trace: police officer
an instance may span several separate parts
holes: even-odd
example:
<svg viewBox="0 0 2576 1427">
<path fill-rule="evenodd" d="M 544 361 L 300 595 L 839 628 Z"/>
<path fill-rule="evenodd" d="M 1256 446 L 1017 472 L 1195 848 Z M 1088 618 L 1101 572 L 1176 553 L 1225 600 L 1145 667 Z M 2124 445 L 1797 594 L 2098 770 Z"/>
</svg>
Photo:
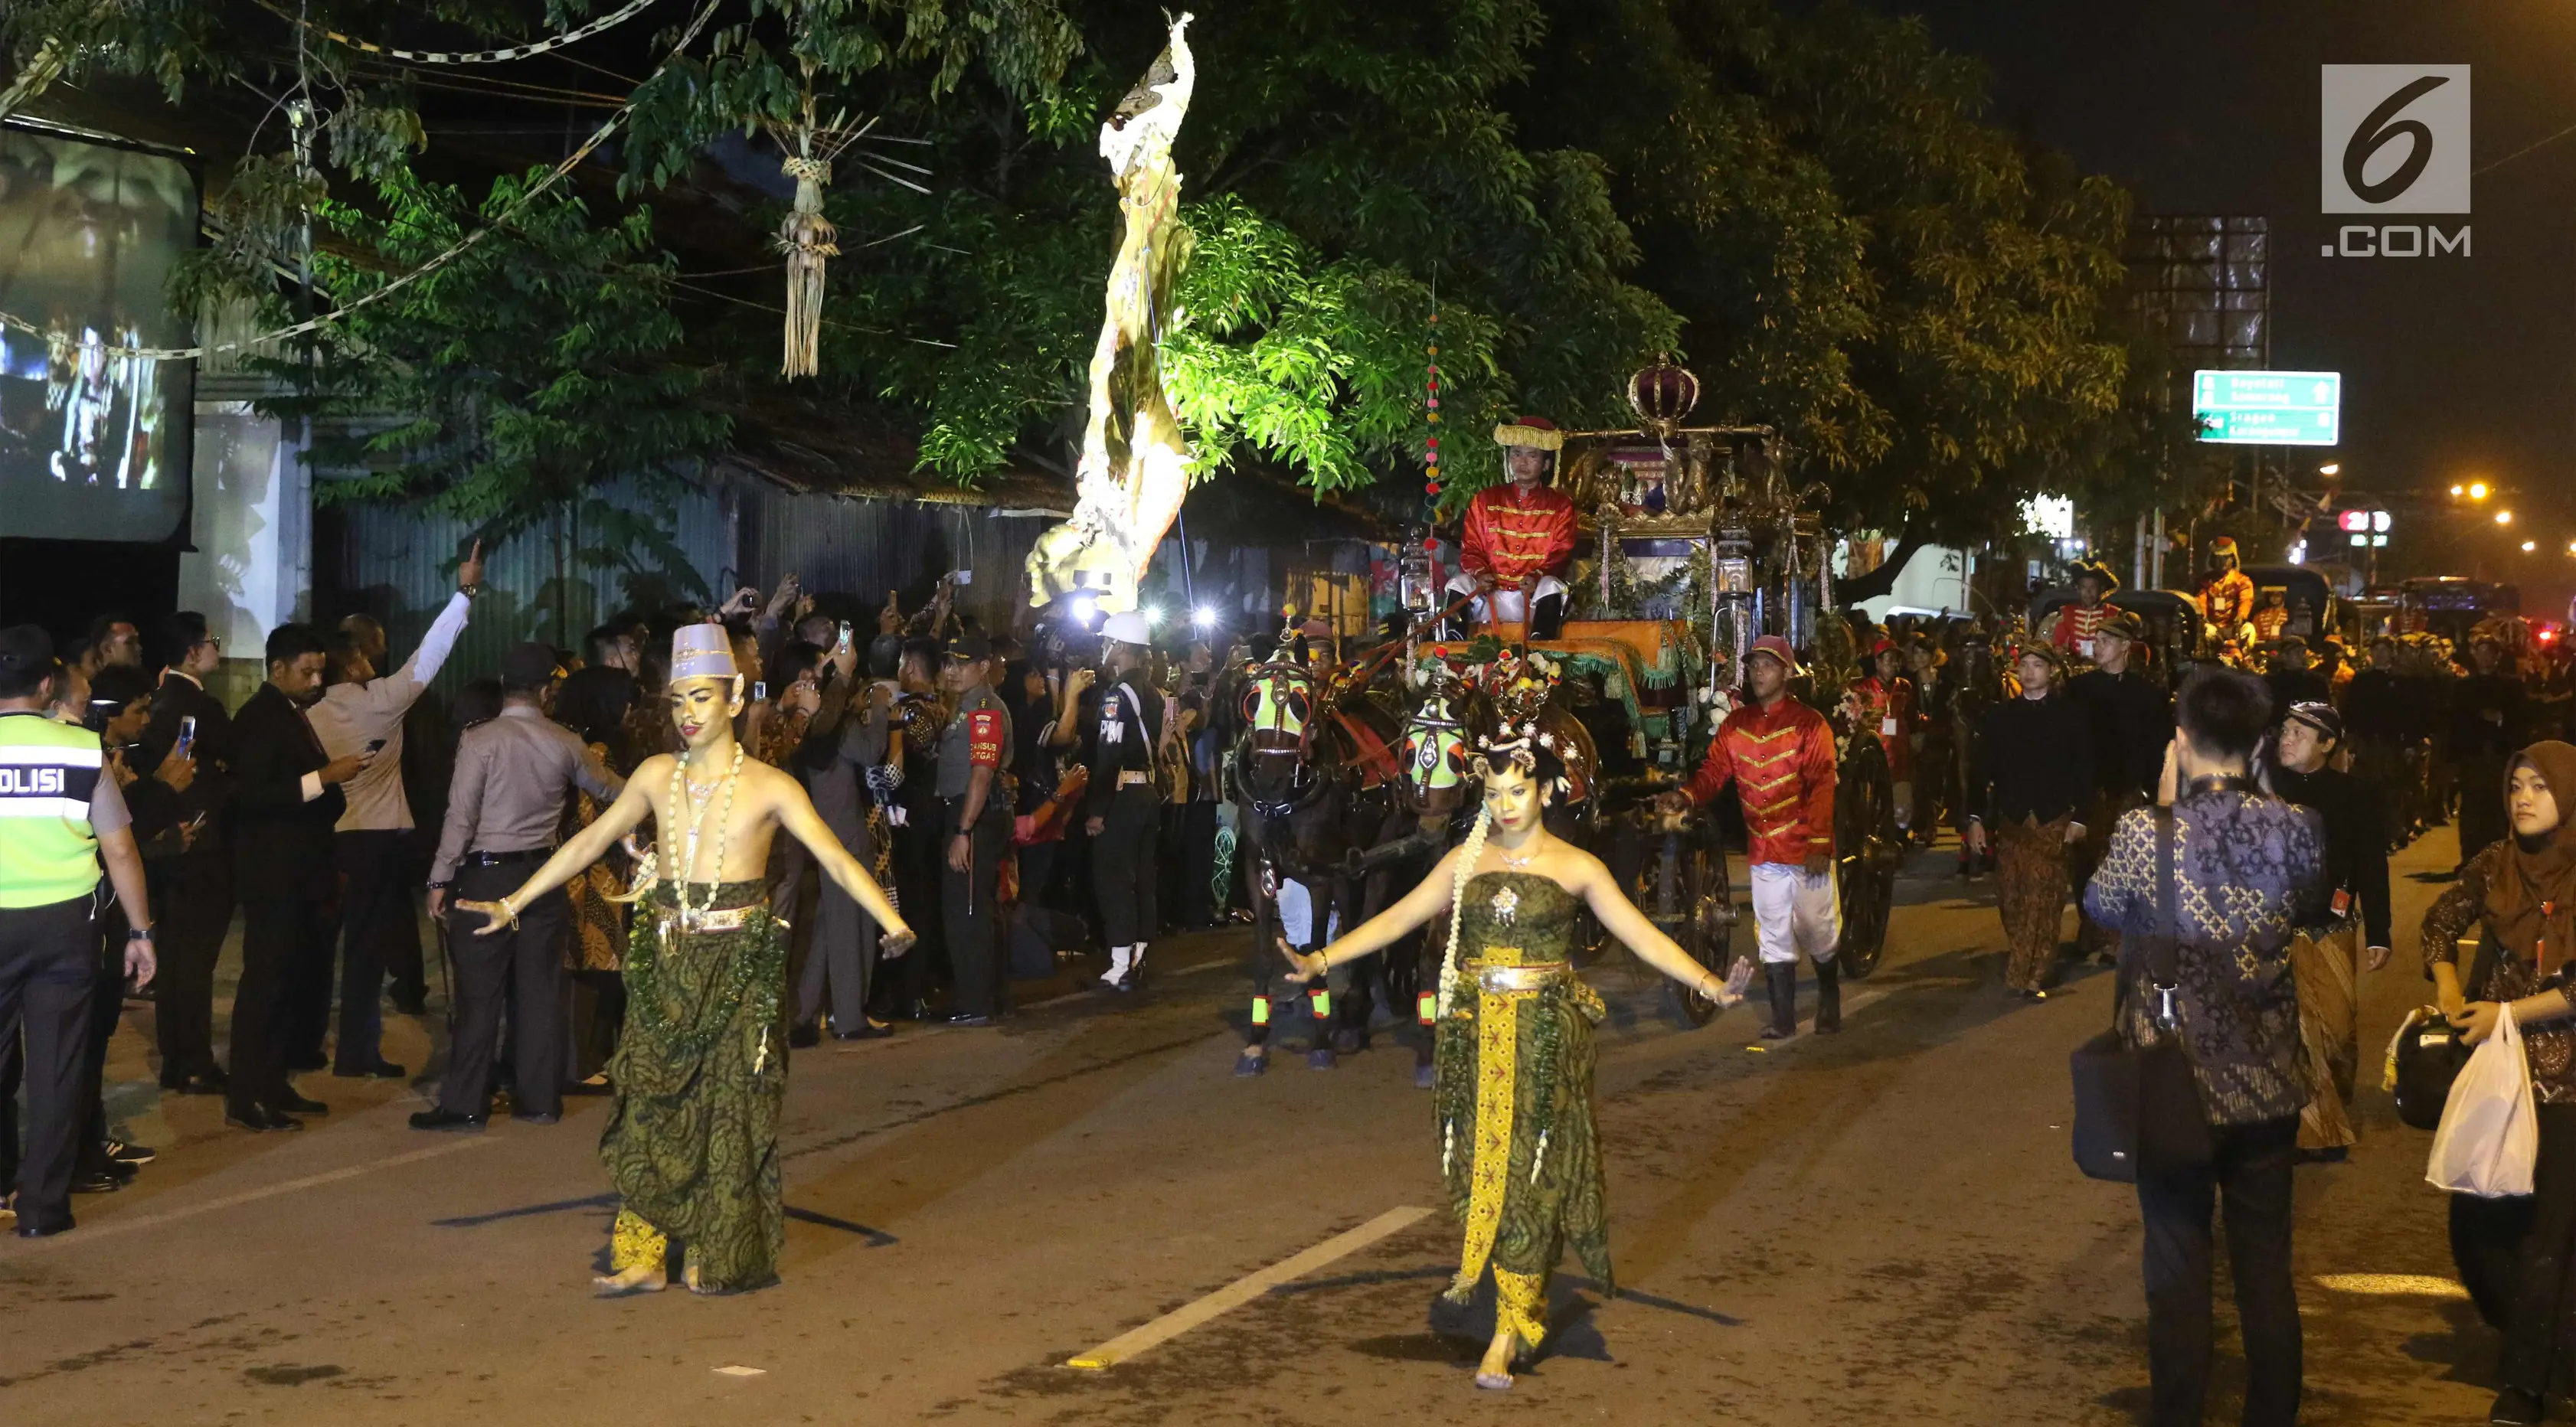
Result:
<svg viewBox="0 0 2576 1427">
<path fill-rule="evenodd" d="M 1109 616 L 1102 629 L 1104 668 L 1087 803 L 1095 891 L 1113 964 L 1101 979 L 1111 990 L 1132 991 L 1141 984 L 1145 945 L 1157 926 L 1155 857 L 1161 798 L 1154 781 L 1155 752 L 1163 731 L 1163 698 L 1145 673 L 1152 634 L 1143 616 L 1131 612 Z"/>
<path fill-rule="evenodd" d="M 41 1237 L 73 1227 L 68 1199 L 86 1088 L 82 1082 L 98 953 L 97 893 L 102 860 L 128 926 L 123 966 L 139 987 L 155 972 L 148 892 L 131 820 L 97 733 L 47 718 L 60 674 L 50 636 L 34 625 L 0 630 L 0 815 L 0 894 L 0 1034 L 16 1037 L 23 1025 L 30 1134 L 14 1197 L 19 1237 Z"/>
<path fill-rule="evenodd" d="M 954 702 L 954 712 L 938 739 L 935 776 L 940 818 L 937 832 L 944 847 L 942 921 L 955 993 L 949 1024 L 963 1026 L 992 1026 L 1002 1014 L 1005 979 L 998 903 L 1000 859 L 1007 849 L 1011 825 L 1010 800 L 998 785 L 1014 748 L 1008 711 L 989 682 L 995 659 L 988 639 L 970 634 L 948 642 L 941 681 Z"/>
</svg>

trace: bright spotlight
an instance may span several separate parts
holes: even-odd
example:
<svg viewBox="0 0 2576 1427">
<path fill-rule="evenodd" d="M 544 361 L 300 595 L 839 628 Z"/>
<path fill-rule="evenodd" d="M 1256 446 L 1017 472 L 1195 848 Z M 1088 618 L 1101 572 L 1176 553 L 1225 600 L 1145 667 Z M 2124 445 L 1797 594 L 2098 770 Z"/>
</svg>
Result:
<svg viewBox="0 0 2576 1427">
<path fill-rule="evenodd" d="M 1216 618 L 1214 610 L 1210 606 L 1200 605 L 1192 611 L 1192 622 L 1195 628 L 1204 630 L 1214 626 Z"/>
<path fill-rule="evenodd" d="M 2491 488 L 2486 482 L 2478 481 L 2470 484 L 2467 493 L 2472 500 L 2484 500 L 2491 494 Z"/>
<path fill-rule="evenodd" d="M 2494 518 L 2496 523 L 2500 525 L 2510 525 L 2514 518 L 2512 510 L 2499 510 Z"/>
<path fill-rule="evenodd" d="M 1158 606 L 1148 605 L 1143 608 L 1142 612 L 1148 626 L 1152 628 L 1159 628 L 1163 622 L 1164 616 L 1162 609 Z"/>
<path fill-rule="evenodd" d="M 2526 553 L 2530 553 L 2536 551 L 2537 546 L 2536 541 L 2530 540 L 2522 542 L 2521 549 Z"/>
<path fill-rule="evenodd" d="M 2458 484 L 2454 484 L 2450 489 L 2450 494 L 2454 497 L 2458 497 L 2465 494 L 2465 486 Z"/>
<path fill-rule="evenodd" d="M 1097 612 L 1095 596 L 1086 594 L 1075 597 L 1070 606 L 1071 614 L 1076 623 L 1088 628 L 1095 618 Z"/>
<path fill-rule="evenodd" d="M 2340 463 L 2327 463 L 2318 468 L 2320 475 L 2330 477 L 2338 475 L 2340 471 Z"/>
</svg>

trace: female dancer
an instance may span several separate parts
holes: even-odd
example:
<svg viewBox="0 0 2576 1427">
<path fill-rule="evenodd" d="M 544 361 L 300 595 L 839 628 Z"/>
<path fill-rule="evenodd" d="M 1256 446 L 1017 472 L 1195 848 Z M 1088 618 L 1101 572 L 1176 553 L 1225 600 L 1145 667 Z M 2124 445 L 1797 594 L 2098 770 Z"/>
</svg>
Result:
<svg viewBox="0 0 2576 1427">
<path fill-rule="evenodd" d="M 1545 1282 L 1567 1239 L 1605 1292 L 1616 1292 L 1607 1247 L 1605 1196 L 1591 1107 L 1595 1025 L 1604 1017 L 1603 1003 L 1570 967 L 1578 907 L 1588 906 L 1605 928 L 1653 967 L 1724 1006 L 1740 1001 L 1752 967 L 1741 959 L 1723 980 L 1693 960 L 1629 902 L 1599 859 L 1548 834 L 1541 818 L 1565 776 L 1560 758 L 1526 730 L 1505 742 L 1482 744 L 1484 797 L 1475 829 L 1403 900 L 1316 953 L 1303 956 L 1279 942 L 1300 981 L 1385 947 L 1446 910 L 1450 933 L 1439 985 L 1434 1072 L 1444 1178 L 1466 1235 L 1460 1268 L 1442 1300 L 1466 1308 L 1491 1266 L 1496 1289 L 1495 1328 L 1475 1380 L 1480 1388 L 1503 1389 L 1544 1335 Z"/>
</svg>

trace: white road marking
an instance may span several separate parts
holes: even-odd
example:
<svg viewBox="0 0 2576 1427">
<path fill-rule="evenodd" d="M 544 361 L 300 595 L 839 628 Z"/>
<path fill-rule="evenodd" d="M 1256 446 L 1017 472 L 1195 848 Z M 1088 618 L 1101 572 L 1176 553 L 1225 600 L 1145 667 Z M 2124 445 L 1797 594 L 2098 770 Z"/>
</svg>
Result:
<svg viewBox="0 0 2576 1427">
<path fill-rule="evenodd" d="M 22 1242 L 16 1253 L 39 1252 L 67 1245 L 86 1245 L 122 1233 L 160 1227 L 213 1212 L 474 1148 L 488 1141 L 481 1137 L 470 1137 L 304 1177 L 160 1213 L 145 1213 L 60 1235 Z"/>
<path fill-rule="evenodd" d="M 1259 1270 L 1067 1361 L 1066 1367 L 1101 1371 L 1203 1324 L 1269 1291 L 1411 1226 L 1432 1212 L 1428 1208 L 1408 1206 L 1393 1209 L 1363 1224 L 1268 1267 Z"/>
</svg>

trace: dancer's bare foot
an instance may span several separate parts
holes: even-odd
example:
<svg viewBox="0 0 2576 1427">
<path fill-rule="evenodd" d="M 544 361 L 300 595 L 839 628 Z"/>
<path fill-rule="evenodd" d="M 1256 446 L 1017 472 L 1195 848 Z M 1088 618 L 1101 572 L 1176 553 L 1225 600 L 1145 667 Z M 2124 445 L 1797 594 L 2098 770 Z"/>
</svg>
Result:
<svg viewBox="0 0 2576 1427">
<path fill-rule="evenodd" d="M 660 1292 L 667 1287 L 665 1272 L 658 1266 L 636 1265 L 612 1275 L 595 1277 L 593 1281 L 596 1297 L 621 1297 L 637 1293 Z"/>
<path fill-rule="evenodd" d="M 1516 1333 L 1508 1327 L 1497 1331 L 1480 1363 L 1475 1379 L 1476 1386 L 1482 1389 L 1509 1390 L 1514 1381 L 1511 1367 L 1518 1345 Z"/>
</svg>

